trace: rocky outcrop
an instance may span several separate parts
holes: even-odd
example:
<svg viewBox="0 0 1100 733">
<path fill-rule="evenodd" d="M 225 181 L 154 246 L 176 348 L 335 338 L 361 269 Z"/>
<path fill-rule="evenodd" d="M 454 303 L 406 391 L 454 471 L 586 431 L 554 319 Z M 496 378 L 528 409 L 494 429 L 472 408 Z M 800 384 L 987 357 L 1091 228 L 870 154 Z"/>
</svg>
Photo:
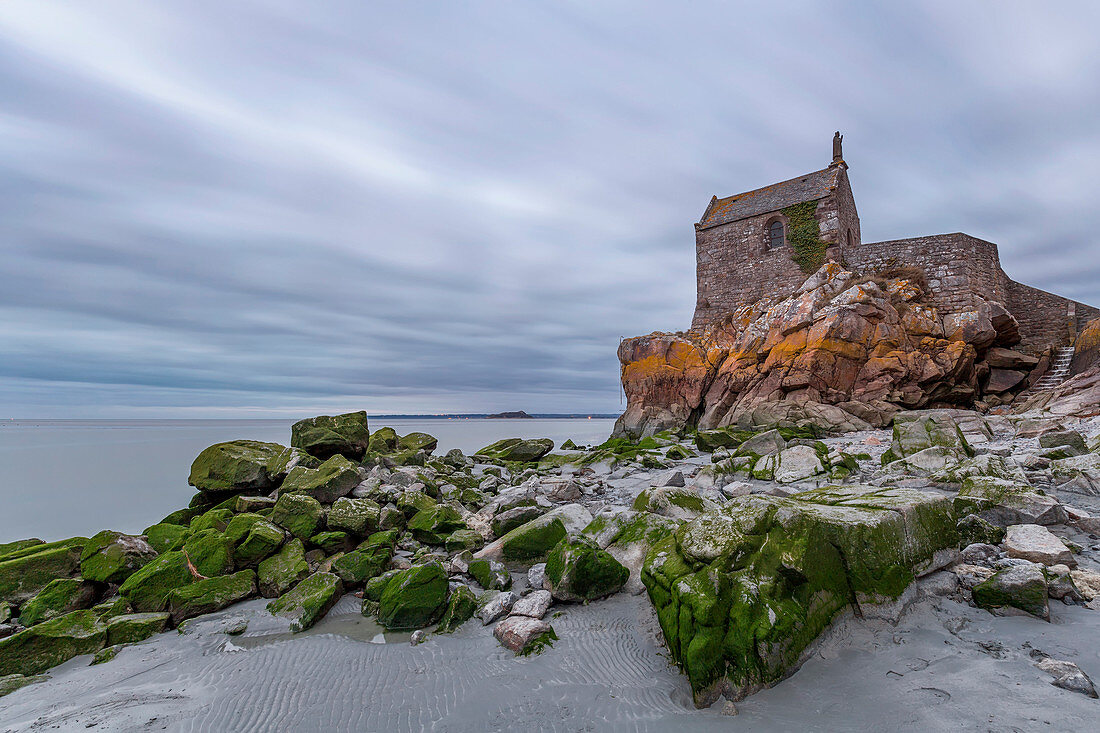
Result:
<svg viewBox="0 0 1100 733">
<path fill-rule="evenodd" d="M 1016 320 L 999 304 L 982 302 L 972 311 L 942 315 L 926 300 L 920 283 L 913 279 L 864 279 L 831 261 L 808 278 L 796 294 L 765 299 L 741 308 L 703 331 L 684 334 L 657 333 L 625 340 L 618 351 L 628 406 L 616 425 L 615 435 L 635 438 L 690 424 L 702 428 L 775 424 L 812 425 L 839 431 L 885 425 L 896 410 L 950 405 L 1003 404 L 1026 385 L 1025 378 L 1037 359 L 1005 348 L 1020 340 Z M 781 420 L 772 411 L 754 415 L 762 406 L 784 404 Z"/>
<path fill-rule="evenodd" d="M 958 538 L 950 498 L 913 490 L 847 486 L 804 492 L 785 499 L 761 494 L 734 499 L 717 511 L 702 515 L 651 547 L 641 575 L 656 612 L 672 657 L 688 677 L 697 705 L 710 705 L 721 693 L 734 700 L 786 677 L 802 663 L 804 651 L 845 607 L 868 613 L 874 604 L 897 600 L 915 576 L 946 562 Z"/>
</svg>

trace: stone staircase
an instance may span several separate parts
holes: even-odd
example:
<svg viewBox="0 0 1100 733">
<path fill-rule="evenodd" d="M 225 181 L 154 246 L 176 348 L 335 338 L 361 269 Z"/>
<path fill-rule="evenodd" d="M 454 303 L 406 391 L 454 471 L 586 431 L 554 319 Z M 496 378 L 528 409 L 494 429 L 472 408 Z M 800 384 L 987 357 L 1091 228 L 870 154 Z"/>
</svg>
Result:
<svg viewBox="0 0 1100 733">
<path fill-rule="evenodd" d="M 1050 368 L 1027 392 L 1035 392 L 1053 389 L 1066 380 L 1074 352 L 1074 346 L 1064 346 L 1058 348 L 1053 356 Z"/>
</svg>

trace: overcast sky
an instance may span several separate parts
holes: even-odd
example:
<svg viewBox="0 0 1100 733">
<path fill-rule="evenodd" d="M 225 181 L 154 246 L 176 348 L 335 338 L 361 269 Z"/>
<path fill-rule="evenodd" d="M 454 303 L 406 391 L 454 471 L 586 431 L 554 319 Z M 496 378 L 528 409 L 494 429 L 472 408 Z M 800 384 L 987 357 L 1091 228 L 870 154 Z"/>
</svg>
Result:
<svg viewBox="0 0 1100 733">
<path fill-rule="evenodd" d="M 694 228 L 709 200 L 827 166 L 833 130 L 841 129 L 865 241 L 960 230 L 999 243 L 1005 271 L 1023 282 L 1100 305 L 1100 82 L 1100 3 L 1005 2 L 826 3 L 460 2 L 289 2 L 277 0 L 4 0 L 0 5 L 0 417 L 285 416 L 357 409 L 379 412 L 618 411 L 618 338 L 689 326 L 694 302 Z"/>
</svg>

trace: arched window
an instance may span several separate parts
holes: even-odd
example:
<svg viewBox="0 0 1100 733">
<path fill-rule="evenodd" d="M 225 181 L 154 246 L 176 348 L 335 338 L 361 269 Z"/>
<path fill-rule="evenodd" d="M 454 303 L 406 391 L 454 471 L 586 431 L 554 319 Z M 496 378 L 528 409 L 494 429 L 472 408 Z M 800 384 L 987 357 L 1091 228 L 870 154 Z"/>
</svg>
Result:
<svg viewBox="0 0 1100 733">
<path fill-rule="evenodd" d="M 848 228 L 846 235 L 846 244 L 849 249 L 852 245 L 852 231 Z"/>
<path fill-rule="evenodd" d="M 777 220 L 768 225 L 768 244 L 769 248 L 781 247 L 784 243 L 784 230 L 783 223 Z"/>
</svg>

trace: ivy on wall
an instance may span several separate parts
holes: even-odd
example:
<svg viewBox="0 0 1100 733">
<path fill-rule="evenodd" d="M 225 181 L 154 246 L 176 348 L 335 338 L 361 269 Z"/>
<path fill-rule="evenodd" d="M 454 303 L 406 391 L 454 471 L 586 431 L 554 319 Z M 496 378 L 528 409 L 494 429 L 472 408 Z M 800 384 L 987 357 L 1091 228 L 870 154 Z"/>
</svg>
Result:
<svg viewBox="0 0 1100 733">
<path fill-rule="evenodd" d="M 817 201 L 808 201 L 785 208 L 782 213 L 787 217 L 787 241 L 793 251 L 791 257 L 804 273 L 811 274 L 821 267 L 825 259 L 825 254 L 828 243 L 820 239 L 820 229 L 815 214 L 817 206 Z"/>
</svg>

